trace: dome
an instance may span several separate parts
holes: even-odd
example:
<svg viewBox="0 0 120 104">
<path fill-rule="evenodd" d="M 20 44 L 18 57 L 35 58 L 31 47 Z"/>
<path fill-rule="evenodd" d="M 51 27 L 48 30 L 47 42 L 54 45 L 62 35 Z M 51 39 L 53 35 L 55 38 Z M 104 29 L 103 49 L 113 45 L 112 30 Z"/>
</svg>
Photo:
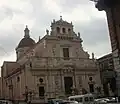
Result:
<svg viewBox="0 0 120 104">
<path fill-rule="evenodd" d="M 34 45 L 35 43 L 35 41 L 29 37 L 30 38 L 23 38 L 18 45 L 17 49 L 18 48 L 29 47 Z"/>
<path fill-rule="evenodd" d="M 34 40 L 30 38 L 28 26 L 27 28 L 27 25 L 24 31 L 25 33 L 24 37 L 19 43 L 17 48 L 30 47 L 34 45 L 35 43 L 35 41 Z"/>
</svg>

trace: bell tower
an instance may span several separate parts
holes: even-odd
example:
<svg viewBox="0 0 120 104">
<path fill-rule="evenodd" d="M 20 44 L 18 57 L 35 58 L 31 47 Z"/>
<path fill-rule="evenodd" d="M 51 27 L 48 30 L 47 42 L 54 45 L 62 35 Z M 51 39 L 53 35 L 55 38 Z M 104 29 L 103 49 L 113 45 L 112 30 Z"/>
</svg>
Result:
<svg viewBox="0 0 120 104">
<path fill-rule="evenodd" d="M 57 21 L 53 20 L 51 24 L 52 35 L 61 36 L 59 35 L 66 36 L 72 36 L 73 32 L 74 34 L 72 22 L 71 23 L 67 23 L 69 22 L 63 20 L 62 16 L 60 16 L 60 20 Z"/>
</svg>

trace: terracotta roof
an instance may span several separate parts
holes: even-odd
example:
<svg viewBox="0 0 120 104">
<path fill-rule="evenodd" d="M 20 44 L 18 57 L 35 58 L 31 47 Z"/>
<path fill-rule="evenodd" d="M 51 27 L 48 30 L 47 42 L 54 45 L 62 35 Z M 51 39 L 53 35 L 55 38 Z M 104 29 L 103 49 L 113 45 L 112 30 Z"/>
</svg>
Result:
<svg viewBox="0 0 120 104">
<path fill-rule="evenodd" d="M 25 37 L 19 42 L 21 43 L 19 43 L 17 48 L 28 47 L 30 47 L 34 45 L 35 43 L 35 41 L 29 37 L 30 38 L 25 38 Z"/>
</svg>

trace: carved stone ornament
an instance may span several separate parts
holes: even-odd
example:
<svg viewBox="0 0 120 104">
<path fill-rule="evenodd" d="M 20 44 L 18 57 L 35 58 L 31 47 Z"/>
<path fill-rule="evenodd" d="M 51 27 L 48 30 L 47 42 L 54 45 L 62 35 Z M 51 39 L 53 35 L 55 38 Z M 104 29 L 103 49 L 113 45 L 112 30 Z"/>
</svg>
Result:
<svg viewBox="0 0 120 104">
<path fill-rule="evenodd" d="M 80 49 L 76 48 L 76 56 L 79 57 L 79 50 Z"/>
<path fill-rule="evenodd" d="M 64 67 L 63 70 L 64 73 L 72 73 L 73 72 L 73 68 L 69 67 Z"/>
<path fill-rule="evenodd" d="M 55 48 L 52 49 L 53 56 L 55 56 Z"/>
<path fill-rule="evenodd" d="M 93 81 L 89 81 L 88 84 L 95 84 L 95 82 Z"/>
<path fill-rule="evenodd" d="M 57 55 L 55 53 L 56 49 L 56 45 L 53 45 L 52 50 L 53 56 Z"/>
<path fill-rule="evenodd" d="M 57 92 L 61 89 L 60 88 L 59 77 L 57 76 L 55 76 L 55 85 L 56 87 L 55 88 Z"/>
<path fill-rule="evenodd" d="M 49 35 L 49 31 L 50 30 L 46 29 L 46 34 Z"/>
<path fill-rule="evenodd" d="M 57 75 L 55 78 L 55 88 L 56 92 L 59 92 L 60 90 L 60 86 L 59 77 Z"/>
<path fill-rule="evenodd" d="M 79 85 L 82 85 L 82 77 L 80 76 L 78 77 L 79 81 Z"/>
</svg>

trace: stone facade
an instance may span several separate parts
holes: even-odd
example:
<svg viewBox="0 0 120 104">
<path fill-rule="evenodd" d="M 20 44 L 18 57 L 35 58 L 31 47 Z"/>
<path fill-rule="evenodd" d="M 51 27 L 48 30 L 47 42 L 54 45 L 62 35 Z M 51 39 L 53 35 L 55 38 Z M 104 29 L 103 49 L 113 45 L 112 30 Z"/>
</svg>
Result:
<svg viewBox="0 0 120 104">
<path fill-rule="evenodd" d="M 114 69 L 114 65 L 113 60 L 112 53 L 106 55 L 102 57 L 101 57 L 98 59 L 97 60 L 98 63 L 100 68 L 100 72 L 101 82 L 103 86 L 104 95 L 107 96 L 113 96 L 116 92 L 116 79 L 115 81 L 116 74 Z"/>
<path fill-rule="evenodd" d="M 92 92 L 96 92 L 95 88 L 95 84 L 101 86 L 100 76 L 98 68 L 96 65 L 96 61 L 94 58 L 94 54 L 92 59 L 89 58 L 89 54 L 83 50 L 82 44 L 82 40 L 80 36 L 80 33 L 76 34 L 73 29 L 73 24 L 65 21 L 61 18 L 57 21 L 53 20 L 51 24 L 51 31 L 50 33 L 47 29 L 46 31 L 46 35 L 36 43 L 34 45 L 34 41 L 30 38 L 28 29 L 26 26 L 24 40 L 29 39 L 31 39 L 29 41 L 31 45 L 26 44 L 25 41 L 20 43 L 23 45 L 18 45 L 16 49 L 17 55 L 17 61 L 15 62 L 4 62 L 2 68 L 2 94 L 3 98 L 7 99 L 20 100 L 27 100 L 32 99 L 33 101 L 42 99 L 41 100 L 45 101 L 50 98 L 55 98 L 66 97 L 70 95 L 75 93 L 80 94 L 82 93 L 82 89 L 86 90 L 89 94 L 90 91 L 89 84 L 93 84 L 93 87 L 94 91 Z M 26 95 L 29 91 L 28 98 Z M 25 43 L 25 48 L 24 46 Z"/>
</svg>

